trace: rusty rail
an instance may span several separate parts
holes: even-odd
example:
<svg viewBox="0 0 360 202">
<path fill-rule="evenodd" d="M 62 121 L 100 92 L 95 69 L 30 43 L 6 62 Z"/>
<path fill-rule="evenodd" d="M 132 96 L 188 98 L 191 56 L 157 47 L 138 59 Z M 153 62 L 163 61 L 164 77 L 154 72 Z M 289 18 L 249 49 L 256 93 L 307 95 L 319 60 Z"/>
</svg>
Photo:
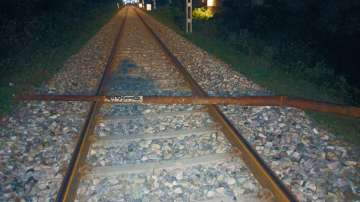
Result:
<svg viewBox="0 0 360 202">
<path fill-rule="evenodd" d="M 239 132 L 235 128 L 219 109 L 216 105 L 206 105 L 209 113 L 216 122 L 220 124 L 225 135 L 232 144 L 241 151 L 241 157 L 246 164 L 259 182 L 263 187 L 271 191 L 276 201 L 296 201 L 296 199 L 293 195 L 276 176 L 272 171 L 260 157 L 259 155 Z M 145 21 L 142 16 L 138 12 L 136 8 L 135 10 L 141 20 L 149 31 L 154 37 L 156 41 L 160 44 L 168 58 L 176 67 L 182 74 L 185 80 L 189 83 L 192 90 L 194 96 L 206 97 L 207 93 L 201 88 L 186 69 L 180 62 L 171 52 L 168 48 L 160 38 Z"/>
<path fill-rule="evenodd" d="M 14 99 L 19 100 L 31 100 L 54 101 L 101 101 L 107 103 L 132 103 L 155 104 L 189 104 L 212 105 L 230 105 L 253 106 L 268 106 L 291 107 L 299 108 L 299 109 L 316 111 L 330 113 L 358 118 L 360 117 L 360 107 L 341 105 L 298 98 L 294 98 L 286 96 L 248 96 L 232 97 L 200 96 L 196 97 L 184 96 L 99 96 L 59 95 L 31 95 L 27 96 L 19 96 Z"/>
<path fill-rule="evenodd" d="M 92 100 L 90 111 L 89 111 L 76 146 L 71 159 L 66 173 L 63 180 L 56 199 L 57 202 L 65 202 L 74 201 L 77 191 L 78 184 L 80 179 L 79 172 L 88 152 L 89 148 L 89 139 L 93 132 L 95 125 L 95 117 L 103 103 L 101 100 Z M 97 87 L 96 95 L 99 96 L 104 94 L 105 92 L 106 81 L 111 74 L 111 65 L 120 39 L 123 32 L 122 29 L 126 20 L 128 10 L 126 10 L 125 16 L 122 20 L 121 24 L 119 28 L 109 56 L 101 79 Z M 120 15 L 120 10 L 117 14 Z"/>
<path fill-rule="evenodd" d="M 206 105 L 212 117 L 219 123 L 220 123 L 225 134 L 232 144 L 241 150 L 241 156 L 248 166 L 254 175 L 264 187 L 269 189 L 274 195 L 276 201 L 296 201 L 295 197 L 289 191 L 275 175 L 246 140 L 245 138 L 241 136 L 219 109 L 216 105 L 234 104 L 238 105 L 255 106 L 287 106 L 333 113 L 358 117 L 360 116 L 360 109 L 357 107 L 350 107 L 325 103 L 302 99 L 291 98 L 284 96 L 234 97 L 209 97 L 202 89 L 178 60 L 154 32 L 150 26 L 148 26 L 141 15 L 137 13 L 144 24 L 161 46 L 168 57 L 175 65 L 190 85 L 193 93 L 197 97 L 171 97 L 149 96 L 145 97 L 141 96 L 104 96 L 106 79 L 110 77 L 112 60 L 115 53 L 118 42 L 122 33 L 122 28 L 126 19 L 127 14 L 125 14 L 109 58 L 106 65 L 103 76 L 99 85 L 95 96 L 89 96 L 42 95 L 20 96 L 15 99 L 20 100 L 35 100 L 58 101 L 85 101 L 92 102 L 91 108 L 86 120 L 85 124 L 73 154 L 67 171 L 56 199 L 58 201 L 73 201 L 75 197 L 79 176 L 79 171 L 89 148 L 89 139 L 94 127 L 94 123 L 95 117 L 103 103 L 133 103 L 156 104 L 202 104 Z"/>
</svg>

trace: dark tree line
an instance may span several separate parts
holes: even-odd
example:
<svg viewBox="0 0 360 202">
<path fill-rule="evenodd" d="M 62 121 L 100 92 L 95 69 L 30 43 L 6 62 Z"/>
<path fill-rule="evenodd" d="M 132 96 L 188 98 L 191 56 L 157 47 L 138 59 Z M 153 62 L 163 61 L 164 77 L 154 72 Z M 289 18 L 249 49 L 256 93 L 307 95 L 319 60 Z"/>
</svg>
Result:
<svg viewBox="0 0 360 202">
<path fill-rule="evenodd" d="M 253 33 L 255 36 L 276 41 L 290 41 L 298 43 L 302 43 L 302 45 L 317 49 L 323 53 L 326 58 L 333 62 L 339 67 L 339 72 L 343 69 L 356 70 L 359 64 L 355 65 L 356 53 L 360 51 L 360 1 L 354 0 L 339 1 L 335 0 L 322 1 L 320 0 L 298 0 L 288 1 L 280 0 L 265 1 L 263 5 L 257 6 L 253 6 L 250 0 L 224 0 L 223 5 L 223 12 L 219 15 L 228 32 L 236 32 L 242 29 L 246 29 Z"/>
<path fill-rule="evenodd" d="M 244 50 L 251 54 L 257 54 L 264 55 L 272 59 L 274 66 L 283 68 L 287 71 L 307 72 L 311 80 L 325 86 L 334 84 L 334 80 L 341 81 L 336 84 L 340 88 L 351 91 L 351 100 L 359 103 L 360 97 L 360 0 L 354 0 L 293 0 L 289 1 L 283 0 L 222 0 L 220 9 L 210 23 L 205 22 L 212 27 L 205 34 L 214 34 L 218 37 L 231 42 L 240 49 Z M 174 0 L 173 5 L 181 12 L 184 7 L 184 0 Z M 181 14 L 177 14 L 179 26 L 183 23 Z"/>
<path fill-rule="evenodd" d="M 44 0 L 2 0 L 0 3 L 0 59 L 11 56 L 24 47 L 35 41 L 40 41 L 46 38 L 49 38 L 49 35 L 59 36 L 58 32 L 61 32 L 69 28 L 71 24 L 78 22 L 87 14 L 91 8 L 94 8 L 100 4 L 114 2 L 114 0 Z"/>
<path fill-rule="evenodd" d="M 254 4 L 252 0 L 223 0 L 222 7 L 217 19 L 223 34 L 229 36 L 230 33 L 249 33 L 252 37 L 265 41 L 266 45 L 271 47 L 273 52 L 272 55 L 281 62 L 291 64 L 290 67 L 297 68 L 302 68 L 294 64 L 298 62 L 307 67 L 314 67 L 322 60 L 326 65 L 327 71 L 332 72 L 335 76 L 341 74 L 345 75 L 350 83 L 359 87 L 360 81 L 360 1 L 356 0 L 347 0 L 343 1 L 333 0 L 321 1 L 323 0 L 294 0 L 290 1 L 280 0 L 266 0 L 261 4 Z"/>
</svg>

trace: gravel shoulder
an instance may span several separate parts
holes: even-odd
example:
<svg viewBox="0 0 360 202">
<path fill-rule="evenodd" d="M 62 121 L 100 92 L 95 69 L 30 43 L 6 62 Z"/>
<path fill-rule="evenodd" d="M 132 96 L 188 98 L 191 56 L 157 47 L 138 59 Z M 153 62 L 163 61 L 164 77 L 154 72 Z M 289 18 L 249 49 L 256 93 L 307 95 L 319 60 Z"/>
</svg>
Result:
<svg viewBox="0 0 360 202">
<path fill-rule="evenodd" d="M 353 201 L 360 200 L 360 165 L 358 156 L 360 148 L 356 148 L 336 139 L 334 135 L 318 127 L 307 117 L 303 111 L 292 108 L 221 106 L 222 110 L 244 136 L 256 149 L 276 173 L 301 201 Z M 5 118 L 0 128 L 0 201 L 52 201 L 56 195 L 86 115 L 90 105 L 86 103 L 68 102 L 28 102 L 19 105 L 15 111 Z M 235 71 L 228 65 L 195 46 L 185 39 L 150 17 L 145 17 L 163 40 L 203 88 L 211 95 L 266 95 L 271 93 Z M 92 95 L 95 91 L 122 18 L 119 13 L 97 33 L 80 52 L 69 59 L 59 73 L 45 85 L 38 89 L 38 92 L 54 94 L 77 94 Z M 184 179 L 185 184 L 197 177 L 189 174 L 195 172 L 184 169 L 179 171 L 168 170 L 164 173 L 159 173 L 159 179 L 172 179 L 181 173 L 180 178 Z M 157 192 L 150 196 L 156 199 L 163 195 L 170 197 L 171 193 L 166 193 L 167 187 L 156 187 Z M 109 179 L 103 183 L 111 184 L 116 181 L 114 189 L 124 189 L 117 183 L 135 179 L 124 179 L 120 177 L 116 179 Z M 219 169 L 229 169 L 228 178 L 237 168 L 229 167 L 219 164 Z M 195 167 L 198 173 L 213 173 L 206 167 Z M 135 180 L 157 181 L 152 174 Z M 143 193 L 130 192 L 137 194 L 151 194 L 146 187 L 136 190 L 144 190 Z M 102 186 L 93 184 L 84 182 L 87 187 Z M 109 198 L 113 196 L 111 192 L 107 192 L 103 195 Z M 174 189 L 176 195 L 184 190 Z M 79 191 L 87 192 L 93 188 Z M 203 192 L 197 198 L 202 198 Z"/>
<path fill-rule="evenodd" d="M 352 146 L 336 138 L 335 135 L 317 126 L 303 111 L 292 108 L 266 107 L 254 107 L 222 106 L 221 109 L 240 132 L 256 149 L 281 180 L 288 186 L 300 201 L 355 201 L 360 200 L 360 180 L 359 159 L 358 155 L 360 148 Z M 194 78 L 209 95 L 233 96 L 244 95 L 267 95 L 272 93 L 249 80 L 244 76 L 232 70 L 230 66 L 199 48 L 184 38 L 148 15 L 145 19 Z"/>
<path fill-rule="evenodd" d="M 81 131 L 90 103 L 68 102 L 28 102 L 21 104 L 9 115 L 1 122 L 0 135 L 0 201 L 51 201 L 55 198 L 68 164 L 78 136 Z M 92 95 L 96 90 L 96 86 L 100 79 L 121 21 L 121 12 L 116 15 L 105 25 L 101 29 L 81 50 L 66 61 L 61 71 L 57 74 L 49 81 L 37 90 L 38 93 L 61 94 L 77 94 Z"/>
<path fill-rule="evenodd" d="M 217 125 L 202 106 L 169 105 L 111 104 L 102 106 L 97 118 L 97 125 L 92 137 L 93 140 L 85 164 L 87 168 L 81 174 L 82 178 L 80 181 L 77 196 L 77 201 L 224 201 L 260 201 L 265 194 L 254 177 L 239 158 Z M 124 34 L 113 62 L 111 79 L 107 86 L 110 94 L 125 95 L 129 94 L 150 95 L 175 95 L 184 94 L 191 95 L 191 91 L 172 63 L 168 61 L 159 45 L 146 29 L 135 12 L 134 8 L 129 8 L 127 19 L 124 26 Z"/>
</svg>

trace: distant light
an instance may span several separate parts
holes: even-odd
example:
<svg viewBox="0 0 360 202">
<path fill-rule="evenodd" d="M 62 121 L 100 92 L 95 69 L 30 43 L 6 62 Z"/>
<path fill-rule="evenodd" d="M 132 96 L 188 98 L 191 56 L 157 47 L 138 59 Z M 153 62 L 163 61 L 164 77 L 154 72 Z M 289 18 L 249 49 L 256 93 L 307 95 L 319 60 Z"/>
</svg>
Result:
<svg viewBox="0 0 360 202">
<path fill-rule="evenodd" d="M 143 7 L 142 3 L 139 3 L 139 8 L 143 8 Z"/>
<path fill-rule="evenodd" d="M 137 0 L 123 0 L 124 4 L 134 4 L 140 2 Z"/>
<path fill-rule="evenodd" d="M 216 6 L 216 0 L 207 0 L 207 5 L 208 7 L 212 7 Z"/>
<path fill-rule="evenodd" d="M 151 11 L 151 4 L 146 4 L 146 9 L 147 11 Z"/>
</svg>

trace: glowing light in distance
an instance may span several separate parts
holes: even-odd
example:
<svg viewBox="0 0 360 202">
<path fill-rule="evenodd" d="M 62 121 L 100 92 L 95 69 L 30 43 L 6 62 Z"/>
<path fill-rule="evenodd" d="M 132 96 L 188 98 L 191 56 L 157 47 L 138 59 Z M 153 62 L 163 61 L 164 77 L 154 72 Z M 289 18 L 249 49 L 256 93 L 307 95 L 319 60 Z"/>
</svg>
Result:
<svg viewBox="0 0 360 202">
<path fill-rule="evenodd" d="M 211 7 L 216 6 L 216 0 L 207 0 L 207 6 Z"/>
<path fill-rule="evenodd" d="M 146 4 L 146 9 L 147 11 L 151 11 L 151 9 L 152 5 L 150 4 Z"/>
</svg>

